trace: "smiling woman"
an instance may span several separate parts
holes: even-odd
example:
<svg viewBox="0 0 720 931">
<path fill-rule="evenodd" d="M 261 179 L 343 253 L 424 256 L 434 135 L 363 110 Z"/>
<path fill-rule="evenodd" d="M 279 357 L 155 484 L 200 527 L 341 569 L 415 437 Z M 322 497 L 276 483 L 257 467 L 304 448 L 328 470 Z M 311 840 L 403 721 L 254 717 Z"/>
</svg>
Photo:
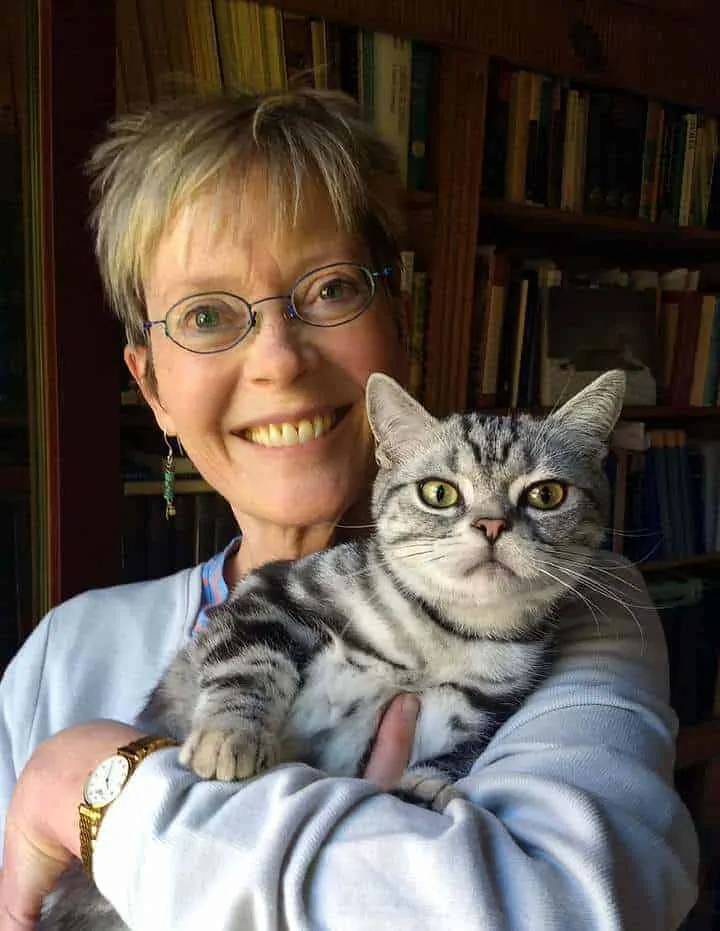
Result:
<svg viewBox="0 0 720 931">
<path fill-rule="evenodd" d="M 361 264 L 371 260 L 370 246 L 360 235 L 339 228 L 328 197 L 311 185 L 293 225 L 279 228 L 276 217 L 259 208 L 268 201 L 267 175 L 256 175 L 254 183 L 226 189 L 224 199 L 249 220 L 218 221 L 216 191 L 202 195 L 192 206 L 192 224 L 182 211 L 156 248 L 143 283 L 149 319 L 166 319 L 167 331 L 153 326 L 147 342 L 127 346 L 125 357 L 162 430 L 178 438 L 201 474 L 230 504 L 243 533 L 243 545 L 225 570 L 234 579 L 270 558 L 300 556 L 326 544 L 340 518 L 356 504 L 355 523 L 366 519 L 362 498 L 373 470 L 373 448 L 364 412 L 364 385 L 374 369 L 403 378 L 405 361 L 397 324 L 396 299 L 386 275 L 376 289 L 376 271 Z M 197 351 L 208 337 L 180 333 L 173 313 L 188 304 L 228 315 L 227 303 L 192 305 L 199 286 L 203 293 L 243 295 L 234 304 L 247 307 L 249 324 L 238 329 L 222 351 Z M 324 290 L 340 283 L 353 311 L 344 313 L 345 300 L 333 300 L 332 321 L 341 303 L 339 325 L 310 326 L 305 317 L 308 299 L 317 304 Z M 317 269 L 320 256 L 333 259 L 328 275 Z M 300 297 L 298 312 L 290 315 L 287 308 Z M 248 314 L 257 307 L 254 324 Z"/>
<path fill-rule="evenodd" d="M 442 426 L 401 389 L 407 369 L 398 286 L 401 191 L 393 152 L 341 94 L 304 89 L 265 97 L 185 101 L 118 121 L 91 159 L 97 253 L 105 287 L 128 335 L 125 358 L 162 431 L 179 438 L 202 476 L 231 504 L 239 535 L 207 563 L 165 579 L 87 593 L 53 610 L 26 643 L 0 684 L 0 818 L 5 832 L 0 902 L 0 931 L 18 914 L 33 921 L 63 867 L 79 854 L 113 909 L 134 929 L 259 928 L 494 928 L 675 929 L 693 901 L 697 851 L 692 825 L 672 786 L 675 719 L 667 704 L 667 669 L 662 630 L 637 571 L 597 547 L 603 531 L 602 447 L 620 406 L 617 383 L 556 414 L 552 426 L 454 415 Z M 195 656 L 200 708 L 258 723 L 267 695 L 275 701 L 305 683 L 302 719 L 314 753 L 238 783 L 204 782 L 183 765 L 145 701 L 182 647 Z M 464 778 L 440 811 L 391 790 L 429 748 L 442 768 L 444 723 L 465 749 Z M 239 769 L 221 730 L 212 727 L 197 743 L 222 774 L 247 775 L 272 758 L 261 745 Z M 254 605 L 261 610 L 239 626 L 251 640 L 264 627 L 240 669 L 230 665 L 230 642 L 212 619 Z M 78 808 L 88 772 L 117 754 L 129 760 L 128 776 Z M 346 740 L 361 745 L 365 778 L 324 773 L 323 744 L 344 748 Z M 296 624 L 307 594 L 332 622 L 324 635 L 332 660 L 324 675 L 314 675 L 319 624 Z M 538 616 L 551 603 L 557 634 L 549 650 L 524 619 Z M 301 580 L 289 559 L 305 556 L 337 571 Z M 576 432 L 588 459 L 567 471 L 557 469 Z M 366 387 L 373 372 L 393 376 L 394 402 Z M 419 703 L 396 692 L 418 690 L 433 657 L 433 694 Z M 416 617 L 428 623 L 422 650 L 406 634 Z M 464 731 L 470 720 L 485 722 L 483 751 Z M 518 709 L 498 686 L 506 675 L 525 699 Z M 362 556 L 386 532 L 374 575 Z M 357 682 L 374 687 L 378 703 L 364 706 Z M 180 689 L 182 712 L 192 711 L 195 692 Z M 519 656 L 542 653 L 540 667 L 518 664 Z M 448 545 L 441 558 L 426 550 L 431 543 Z M 468 647 L 480 621 L 487 636 Z M 363 729 L 342 726 L 360 715 Z"/>
</svg>

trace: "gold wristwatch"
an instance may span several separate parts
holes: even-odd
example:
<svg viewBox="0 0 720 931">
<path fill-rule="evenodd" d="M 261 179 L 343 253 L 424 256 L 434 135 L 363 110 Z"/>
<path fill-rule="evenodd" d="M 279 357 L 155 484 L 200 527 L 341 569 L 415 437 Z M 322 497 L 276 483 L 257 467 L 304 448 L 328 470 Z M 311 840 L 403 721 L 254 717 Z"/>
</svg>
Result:
<svg viewBox="0 0 720 931">
<path fill-rule="evenodd" d="M 140 762 L 157 750 L 176 745 L 176 741 L 166 737 L 146 736 L 118 749 L 115 754 L 107 758 L 94 768 L 87 778 L 83 791 L 83 802 L 78 806 L 79 818 L 81 859 L 86 873 L 92 877 L 92 859 L 99 828 L 109 807 L 118 797 Z"/>
</svg>

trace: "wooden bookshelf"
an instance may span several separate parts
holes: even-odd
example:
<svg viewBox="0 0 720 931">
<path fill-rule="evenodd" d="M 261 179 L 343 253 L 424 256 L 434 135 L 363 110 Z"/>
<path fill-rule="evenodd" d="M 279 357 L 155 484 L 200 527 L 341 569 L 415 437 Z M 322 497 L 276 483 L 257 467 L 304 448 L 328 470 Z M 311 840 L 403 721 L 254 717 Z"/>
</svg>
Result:
<svg viewBox="0 0 720 931">
<path fill-rule="evenodd" d="M 668 226 L 618 216 L 586 214 L 544 207 L 483 198 L 479 205 L 483 239 L 497 238 L 502 243 L 521 248 L 523 244 L 540 237 L 550 237 L 552 241 L 550 248 L 570 237 L 584 245 L 591 244 L 603 252 L 608 246 L 625 251 L 629 248 L 655 254 L 655 261 L 665 262 L 670 256 L 674 261 L 683 256 L 689 261 L 717 260 L 720 253 L 720 231 L 714 229 Z"/>
<path fill-rule="evenodd" d="M 676 570 L 693 573 L 699 571 L 720 571 L 720 553 L 711 553 L 697 555 L 680 559 L 650 561 L 638 564 L 638 569 L 645 574 L 669 573 Z"/>
</svg>

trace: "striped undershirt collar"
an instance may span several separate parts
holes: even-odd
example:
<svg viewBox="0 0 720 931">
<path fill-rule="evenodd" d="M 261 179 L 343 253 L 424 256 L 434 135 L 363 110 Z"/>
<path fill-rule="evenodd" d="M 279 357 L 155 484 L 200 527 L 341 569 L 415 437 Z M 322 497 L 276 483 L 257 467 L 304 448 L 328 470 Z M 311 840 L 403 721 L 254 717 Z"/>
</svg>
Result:
<svg viewBox="0 0 720 931">
<path fill-rule="evenodd" d="M 228 598 L 229 588 L 225 579 L 224 572 L 226 561 L 231 557 L 236 554 L 240 546 L 241 537 L 237 536 L 221 551 L 213 556 L 202 565 L 201 582 L 202 585 L 200 609 L 192 632 L 194 637 L 207 626 L 207 610 L 211 607 L 222 603 Z"/>
</svg>

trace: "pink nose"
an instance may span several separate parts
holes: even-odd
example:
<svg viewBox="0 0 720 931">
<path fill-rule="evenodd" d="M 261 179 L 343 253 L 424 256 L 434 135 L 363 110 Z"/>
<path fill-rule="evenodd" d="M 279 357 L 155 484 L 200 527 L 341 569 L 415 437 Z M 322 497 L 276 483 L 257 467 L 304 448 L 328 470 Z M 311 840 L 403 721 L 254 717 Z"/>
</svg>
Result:
<svg viewBox="0 0 720 931">
<path fill-rule="evenodd" d="M 473 521 L 473 526 L 483 531 L 489 543 L 494 544 L 507 526 L 505 519 L 497 519 L 481 518 Z"/>
</svg>

